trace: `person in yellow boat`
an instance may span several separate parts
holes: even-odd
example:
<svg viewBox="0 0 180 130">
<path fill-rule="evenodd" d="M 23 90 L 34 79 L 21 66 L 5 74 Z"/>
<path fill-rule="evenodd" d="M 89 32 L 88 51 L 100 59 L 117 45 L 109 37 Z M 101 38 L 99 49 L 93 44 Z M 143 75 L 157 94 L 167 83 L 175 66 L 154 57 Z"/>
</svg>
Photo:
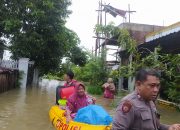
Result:
<svg viewBox="0 0 180 130">
<path fill-rule="evenodd" d="M 74 78 L 74 74 L 73 71 L 70 70 L 68 71 L 64 74 L 64 80 L 66 81 L 64 85 L 62 86 L 57 86 L 56 89 L 56 104 L 59 105 L 58 100 L 62 98 L 60 94 L 61 89 L 63 88 L 67 88 L 73 86 L 74 86 L 74 85 L 76 82 L 77 81 L 72 78 Z"/>
<path fill-rule="evenodd" d="M 67 121 L 68 121 L 74 118 L 76 114 L 79 109 L 87 106 L 91 104 L 95 104 L 95 98 L 94 98 L 90 96 L 85 92 L 85 88 L 84 84 L 80 82 L 76 82 L 75 85 L 75 91 L 67 100 L 66 109 L 66 113 Z"/>
</svg>

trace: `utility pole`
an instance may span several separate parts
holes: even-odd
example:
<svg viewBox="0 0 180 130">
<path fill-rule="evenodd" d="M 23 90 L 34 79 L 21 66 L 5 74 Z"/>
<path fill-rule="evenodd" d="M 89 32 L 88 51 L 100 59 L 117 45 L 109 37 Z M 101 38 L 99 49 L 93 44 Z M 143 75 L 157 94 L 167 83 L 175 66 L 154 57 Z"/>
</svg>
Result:
<svg viewBox="0 0 180 130">
<path fill-rule="evenodd" d="M 131 11 L 130 8 L 130 4 L 128 4 L 128 9 L 127 13 L 129 14 L 129 24 L 130 22 L 130 14 L 134 12 L 137 12 L 135 11 Z"/>
<path fill-rule="evenodd" d="M 100 45 L 99 47 L 100 39 L 98 37 L 100 36 L 99 32 L 96 32 L 96 35 L 97 39 L 96 37 L 95 50 L 95 57 L 99 55 L 100 52 L 98 52 L 99 50 Z M 102 21 L 102 17 L 101 19 L 102 15 L 101 12 L 102 14 L 101 4 L 102 0 L 101 1 L 101 3 L 99 0 L 99 4 L 97 12 L 98 11 L 97 21 L 97 25 L 100 25 Z"/>
<path fill-rule="evenodd" d="M 102 27 L 102 16 L 103 18 L 102 13 L 102 0 L 100 2 L 100 23 L 99 23 Z M 100 44 L 101 40 L 99 38 L 99 55 L 100 57 L 101 49 L 101 42 Z M 101 33 L 100 37 L 102 35 Z"/>
</svg>

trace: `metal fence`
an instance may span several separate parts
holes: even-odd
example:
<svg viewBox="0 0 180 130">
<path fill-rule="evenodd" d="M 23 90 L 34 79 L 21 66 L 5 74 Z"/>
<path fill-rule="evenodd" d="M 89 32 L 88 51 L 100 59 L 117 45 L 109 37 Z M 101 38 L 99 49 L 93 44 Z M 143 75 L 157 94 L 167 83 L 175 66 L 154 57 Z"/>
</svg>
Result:
<svg viewBox="0 0 180 130">
<path fill-rule="evenodd" d="M 10 69 L 18 69 L 18 61 L 17 60 L 13 61 L 15 60 L 4 60 L 0 59 L 0 67 Z"/>
</svg>

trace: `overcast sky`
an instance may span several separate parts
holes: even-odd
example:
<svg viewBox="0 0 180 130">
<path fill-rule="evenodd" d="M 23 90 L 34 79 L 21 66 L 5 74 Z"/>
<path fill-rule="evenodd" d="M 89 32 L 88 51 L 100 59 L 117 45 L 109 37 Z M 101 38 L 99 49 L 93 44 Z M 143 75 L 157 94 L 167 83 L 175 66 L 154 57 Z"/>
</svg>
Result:
<svg viewBox="0 0 180 130">
<path fill-rule="evenodd" d="M 180 15 L 179 0 L 103 0 L 104 5 L 105 4 L 109 4 L 114 7 L 120 9 L 124 10 L 128 10 L 128 4 L 130 4 L 131 10 L 135 10 L 136 12 L 131 15 L 131 22 L 155 25 L 167 26 L 177 22 L 180 21 Z M 93 45 L 94 47 L 95 45 L 95 39 L 92 37 L 96 35 L 94 34 L 93 29 L 97 22 L 97 17 L 98 13 L 97 12 L 99 0 L 72 0 L 72 4 L 69 8 L 73 13 L 68 17 L 66 26 L 76 32 L 80 38 L 81 42 L 81 46 L 83 46 L 91 50 Z M 123 22 L 123 18 L 119 16 L 115 18 L 113 17 L 109 14 L 107 14 L 107 23 L 111 21 L 112 21 L 117 25 L 118 25 Z"/>
<path fill-rule="evenodd" d="M 102 0 L 104 5 L 105 4 L 109 4 L 114 7 L 120 9 L 124 10 L 128 10 L 128 4 L 130 4 L 131 10 L 135 10 L 136 12 L 131 15 L 131 22 L 155 25 L 167 26 L 177 22 L 180 21 L 180 15 L 179 0 Z M 97 17 L 98 13 L 97 12 L 99 0 L 72 0 L 72 5 L 68 8 L 73 11 L 72 12 L 72 13 L 67 20 L 67 22 L 66 26 L 76 32 L 79 37 L 81 41 L 81 46 L 83 46 L 90 50 L 95 46 L 95 39 L 92 37 L 95 36 L 95 35 L 93 31 L 94 27 L 97 23 Z M 123 18 L 118 16 L 115 18 L 113 17 L 109 14 L 107 14 L 107 23 L 111 21 L 112 21 L 117 25 L 118 25 L 123 22 Z M 5 52 L 4 57 L 9 57 L 9 52 L 7 55 Z"/>
</svg>

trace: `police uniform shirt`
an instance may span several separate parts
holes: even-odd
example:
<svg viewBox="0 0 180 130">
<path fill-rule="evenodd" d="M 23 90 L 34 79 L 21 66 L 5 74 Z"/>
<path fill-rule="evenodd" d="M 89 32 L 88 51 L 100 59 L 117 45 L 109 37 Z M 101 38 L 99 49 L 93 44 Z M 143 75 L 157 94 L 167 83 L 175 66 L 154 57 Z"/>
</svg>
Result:
<svg viewBox="0 0 180 130">
<path fill-rule="evenodd" d="M 161 124 L 160 125 L 159 120 L 157 117 L 157 112 L 155 104 L 151 101 L 147 102 L 142 99 L 138 94 L 137 91 L 134 91 L 134 92 L 128 95 L 122 99 L 118 107 L 117 108 L 113 121 L 112 126 L 112 130 L 168 130 L 169 126 L 167 125 Z"/>
</svg>

